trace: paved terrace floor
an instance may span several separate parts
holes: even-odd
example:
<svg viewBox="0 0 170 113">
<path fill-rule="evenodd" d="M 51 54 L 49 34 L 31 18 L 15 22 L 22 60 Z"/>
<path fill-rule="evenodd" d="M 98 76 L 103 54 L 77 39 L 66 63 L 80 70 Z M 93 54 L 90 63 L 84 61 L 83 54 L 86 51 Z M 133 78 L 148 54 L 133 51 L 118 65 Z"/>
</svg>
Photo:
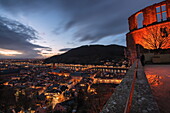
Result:
<svg viewBox="0 0 170 113">
<path fill-rule="evenodd" d="M 161 113 L 170 113 L 170 65 L 146 65 L 144 68 L 146 76 L 147 77 L 152 90 L 152 92 L 157 102 Z"/>
</svg>

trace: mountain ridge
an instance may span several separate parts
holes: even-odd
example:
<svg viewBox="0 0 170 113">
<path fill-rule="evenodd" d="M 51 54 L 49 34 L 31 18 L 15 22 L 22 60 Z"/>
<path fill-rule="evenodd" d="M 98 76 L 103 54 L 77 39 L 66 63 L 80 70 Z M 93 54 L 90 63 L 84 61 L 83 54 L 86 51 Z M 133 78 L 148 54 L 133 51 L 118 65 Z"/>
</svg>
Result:
<svg viewBox="0 0 170 113">
<path fill-rule="evenodd" d="M 124 50 L 126 47 L 118 45 L 86 45 L 82 46 L 79 47 L 75 48 L 74 48 L 60 55 L 55 55 L 51 57 L 44 60 L 46 64 L 47 63 L 59 63 L 82 64 L 101 64 L 101 61 L 110 60 L 112 60 L 124 58 Z"/>
</svg>

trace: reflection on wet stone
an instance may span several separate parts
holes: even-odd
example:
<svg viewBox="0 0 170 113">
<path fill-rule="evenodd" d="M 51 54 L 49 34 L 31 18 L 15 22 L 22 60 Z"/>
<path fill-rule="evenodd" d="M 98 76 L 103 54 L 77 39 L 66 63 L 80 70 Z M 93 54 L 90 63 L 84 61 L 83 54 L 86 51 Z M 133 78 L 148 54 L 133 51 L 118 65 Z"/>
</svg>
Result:
<svg viewBox="0 0 170 113">
<path fill-rule="evenodd" d="M 151 87 L 153 95 L 154 95 L 159 107 L 161 113 L 170 113 L 169 104 L 170 106 L 170 83 L 169 85 L 170 81 L 170 65 L 147 65 L 146 64 L 145 69 L 146 76 Z"/>
</svg>

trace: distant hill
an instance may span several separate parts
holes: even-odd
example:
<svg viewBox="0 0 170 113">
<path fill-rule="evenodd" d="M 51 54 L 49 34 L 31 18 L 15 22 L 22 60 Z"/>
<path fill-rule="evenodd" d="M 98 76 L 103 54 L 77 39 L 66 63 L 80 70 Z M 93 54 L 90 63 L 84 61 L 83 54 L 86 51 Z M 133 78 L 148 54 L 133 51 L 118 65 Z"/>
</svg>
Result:
<svg viewBox="0 0 170 113">
<path fill-rule="evenodd" d="M 108 46 L 100 45 L 91 45 L 89 46 L 83 46 L 76 48 L 70 50 L 65 53 L 64 53 L 60 55 L 56 55 L 49 58 L 45 59 L 45 63 L 65 63 L 82 64 L 99 64 L 102 62 L 100 61 L 113 60 L 118 60 L 124 58 L 124 49 L 127 47 L 116 45 L 106 45 Z"/>
</svg>

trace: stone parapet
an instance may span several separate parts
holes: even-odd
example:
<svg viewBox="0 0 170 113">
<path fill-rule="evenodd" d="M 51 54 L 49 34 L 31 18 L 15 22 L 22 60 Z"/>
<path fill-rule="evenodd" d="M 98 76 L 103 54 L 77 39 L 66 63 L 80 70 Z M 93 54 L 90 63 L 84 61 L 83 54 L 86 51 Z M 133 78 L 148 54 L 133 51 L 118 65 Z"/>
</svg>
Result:
<svg viewBox="0 0 170 113">
<path fill-rule="evenodd" d="M 130 112 L 133 113 L 159 113 L 159 110 L 156 101 L 155 101 L 153 96 L 148 82 L 144 72 L 143 67 L 139 61 L 138 66 L 137 73 L 137 77 L 135 83 L 134 93 L 133 95 L 131 108 Z M 133 80 L 135 67 L 135 65 L 136 61 L 129 70 L 126 75 L 122 82 L 121 82 L 119 86 L 118 85 L 115 91 L 107 102 L 103 108 L 103 110 L 99 113 L 124 113 L 124 112 L 128 98 L 130 93 Z"/>
<path fill-rule="evenodd" d="M 160 113 L 158 107 L 158 106 L 152 94 L 152 92 L 149 84 L 145 74 L 144 71 L 143 67 L 139 61 L 137 73 L 137 77 L 135 85 L 134 96 L 133 94 L 132 104 L 131 113 Z"/>
</svg>

